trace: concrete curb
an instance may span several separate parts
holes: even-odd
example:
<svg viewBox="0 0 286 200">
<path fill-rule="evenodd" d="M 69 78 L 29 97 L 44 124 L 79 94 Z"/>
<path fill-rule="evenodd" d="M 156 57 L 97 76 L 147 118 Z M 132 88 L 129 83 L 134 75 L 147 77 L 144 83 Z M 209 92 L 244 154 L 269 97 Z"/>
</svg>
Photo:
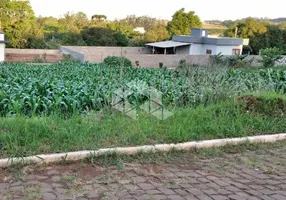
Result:
<svg viewBox="0 0 286 200">
<path fill-rule="evenodd" d="M 224 146 L 228 144 L 236 145 L 237 144 L 246 142 L 255 143 L 260 143 L 258 142 L 267 143 L 274 142 L 282 140 L 286 140 L 286 133 L 280 133 L 282 134 L 266 135 L 254 136 L 238 138 L 221 139 L 209 140 L 193 142 L 189 142 L 174 144 L 161 144 L 144 146 L 132 147 L 125 147 L 111 148 L 101 149 L 93 151 L 82 151 L 52 154 L 39 155 L 20 158 L 12 158 L 0 159 L 0 167 L 4 168 L 17 163 L 30 164 L 32 163 L 43 164 L 55 163 L 63 161 L 77 161 L 82 160 L 90 156 L 98 156 L 112 153 L 116 152 L 120 154 L 129 155 L 133 155 L 139 152 L 167 152 L 173 149 L 180 150 L 189 150 L 195 148 L 207 148 Z"/>
</svg>

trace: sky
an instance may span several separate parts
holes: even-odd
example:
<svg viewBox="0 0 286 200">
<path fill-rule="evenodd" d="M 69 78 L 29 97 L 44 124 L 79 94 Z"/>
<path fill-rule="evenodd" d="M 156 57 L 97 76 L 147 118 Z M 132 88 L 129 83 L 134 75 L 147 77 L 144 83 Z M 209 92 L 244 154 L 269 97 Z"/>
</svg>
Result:
<svg viewBox="0 0 286 200">
<path fill-rule="evenodd" d="M 95 14 L 105 14 L 109 20 L 120 19 L 126 17 L 127 15 L 146 16 L 170 20 L 173 14 L 179 9 L 183 8 L 187 11 L 193 11 L 203 20 L 225 20 L 229 19 L 233 20 L 251 16 L 252 17 L 266 17 L 271 18 L 286 17 L 285 6 L 281 6 L 286 4 L 283 0 L 273 0 L 269 1 L 247 0 L 234 1 L 226 0 L 174 0 L 176 1 L 168 0 L 100 0 L 102 1 L 94 0 L 30 0 L 30 3 L 37 17 L 38 16 L 49 16 L 60 17 L 67 12 L 84 12 L 90 17 Z"/>
</svg>

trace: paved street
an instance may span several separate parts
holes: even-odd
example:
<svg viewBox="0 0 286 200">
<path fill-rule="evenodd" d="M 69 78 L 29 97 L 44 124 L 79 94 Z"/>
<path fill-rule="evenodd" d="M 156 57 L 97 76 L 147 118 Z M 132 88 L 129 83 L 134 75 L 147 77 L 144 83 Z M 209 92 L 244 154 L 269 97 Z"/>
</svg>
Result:
<svg viewBox="0 0 286 200">
<path fill-rule="evenodd" d="M 24 168 L 22 173 L 15 171 L 1 171 L 0 195 L 2 200 L 11 199 L 18 199 L 33 200 L 37 199 L 46 200 L 65 200 L 69 199 L 84 200 L 115 199 L 129 200 L 153 199 L 158 200 L 162 199 L 179 200 L 207 200 L 212 199 L 216 200 L 233 199 L 265 199 L 286 200 L 286 141 L 284 144 L 276 145 L 255 150 L 248 150 L 238 153 L 222 153 L 211 152 L 212 155 L 208 156 L 201 154 L 181 153 L 181 158 L 176 153 L 176 159 L 157 164 L 141 164 L 137 162 L 133 162 L 109 167 L 104 167 L 93 164 L 79 163 L 75 164 L 51 166 L 42 169 L 36 168 Z"/>
</svg>

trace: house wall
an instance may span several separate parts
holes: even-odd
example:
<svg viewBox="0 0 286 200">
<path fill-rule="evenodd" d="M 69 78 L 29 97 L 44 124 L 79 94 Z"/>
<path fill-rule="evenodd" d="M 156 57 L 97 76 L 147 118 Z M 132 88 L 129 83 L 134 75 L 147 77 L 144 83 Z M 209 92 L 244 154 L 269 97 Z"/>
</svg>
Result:
<svg viewBox="0 0 286 200">
<path fill-rule="evenodd" d="M 203 45 L 199 44 L 191 44 L 189 54 L 192 55 L 201 55 L 201 50 Z"/>
<path fill-rule="evenodd" d="M 232 50 L 235 49 L 240 49 L 240 55 L 242 52 L 242 45 L 236 46 L 223 46 L 215 45 L 203 44 L 205 45 L 199 44 L 191 44 L 190 51 L 190 55 L 206 55 L 206 50 L 209 49 L 212 51 L 211 54 L 211 55 L 215 55 L 221 53 L 223 55 L 232 55 Z"/>
<path fill-rule="evenodd" d="M 217 53 L 217 46 L 215 45 L 204 44 L 203 46 L 202 44 L 201 55 L 207 55 L 206 50 L 209 49 L 212 51 L 211 54 L 212 55 L 216 55 Z"/>
<path fill-rule="evenodd" d="M 240 49 L 240 55 L 242 52 L 242 45 L 238 45 L 240 46 L 217 46 L 217 54 L 221 53 L 223 55 L 232 55 L 232 50 L 235 49 Z"/>
<path fill-rule="evenodd" d="M 5 44 L 4 43 L 0 43 L 0 62 L 3 62 L 5 58 Z"/>
<path fill-rule="evenodd" d="M 188 46 L 184 46 L 176 47 L 176 54 L 178 54 L 189 55 L 190 51 L 190 45 L 186 45 Z"/>
<path fill-rule="evenodd" d="M 212 55 L 215 55 L 217 51 L 217 46 L 215 45 L 209 45 L 195 44 L 191 44 L 190 51 L 190 55 L 207 55 L 206 52 L 207 49 L 211 49 L 212 51 Z"/>
</svg>

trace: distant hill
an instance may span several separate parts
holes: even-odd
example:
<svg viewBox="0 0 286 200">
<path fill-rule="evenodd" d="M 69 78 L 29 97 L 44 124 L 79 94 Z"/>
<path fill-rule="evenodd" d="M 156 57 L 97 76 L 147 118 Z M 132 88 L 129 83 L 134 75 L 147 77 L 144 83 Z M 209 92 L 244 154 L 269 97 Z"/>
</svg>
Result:
<svg viewBox="0 0 286 200">
<path fill-rule="evenodd" d="M 286 17 L 282 17 L 280 18 L 270 19 L 271 22 L 275 23 L 279 23 L 286 22 Z"/>
<path fill-rule="evenodd" d="M 216 24 L 208 23 L 204 22 L 202 26 L 202 28 L 207 29 L 210 36 L 211 35 L 222 36 L 224 32 L 227 28 L 227 27 L 221 24 Z"/>
<path fill-rule="evenodd" d="M 213 24 L 204 22 L 202 26 L 202 28 L 207 29 L 223 29 L 224 30 L 228 28 L 220 23 L 221 24 Z"/>
<path fill-rule="evenodd" d="M 235 23 L 240 22 L 248 18 L 241 18 L 243 19 L 231 20 L 223 20 L 225 21 L 217 20 L 208 20 L 204 21 L 203 28 L 205 24 L 206 27 L 219 26 L 224 27 L 228 27 Z M 273 19 L 267 18 L 259 18 L 251 17 L 259 21 L 266 21 L 272 23 L 277 24 L 281 23 L 286 22 L 286 17 L 274 18 Z M 217 29 L 216 27 L 215 29 Z"/>
</svg>

